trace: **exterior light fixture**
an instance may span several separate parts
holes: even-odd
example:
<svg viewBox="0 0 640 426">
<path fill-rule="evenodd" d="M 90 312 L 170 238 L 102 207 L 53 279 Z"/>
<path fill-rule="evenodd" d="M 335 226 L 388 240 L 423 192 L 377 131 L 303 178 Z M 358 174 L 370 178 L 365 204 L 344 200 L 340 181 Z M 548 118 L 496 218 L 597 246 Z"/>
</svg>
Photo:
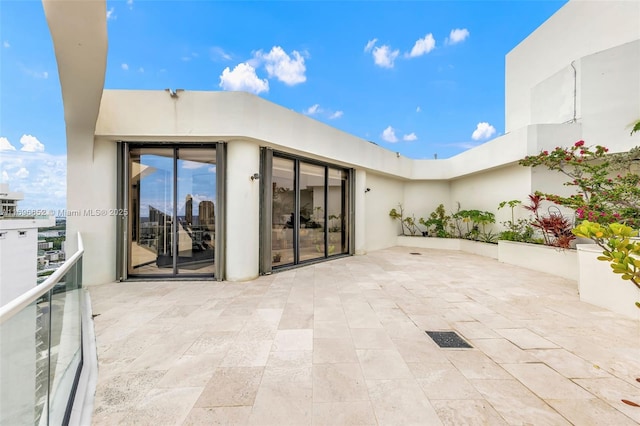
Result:
<svg viewBox="0 0 640 426">
<path fill-rule="evenodd" d="M 254 180 L 258 180 L 260 179 L 260 175 L 259 173 L 255 173 L 249 178 L 253 181 Z"/>
<path fill-rule="evenodd" d="M 178 98 L 178 93 L 184 91 L 184 89 L 176 89 L 174 90 L 166 87 L 165 92 L 166 90 L 169 94 L 171 98 Z"/>
<path fill-rule="evenodd" d="M 371 189 L 367 187 L 364 192 L 366 193 L 371 191 Z"/>
</svg>

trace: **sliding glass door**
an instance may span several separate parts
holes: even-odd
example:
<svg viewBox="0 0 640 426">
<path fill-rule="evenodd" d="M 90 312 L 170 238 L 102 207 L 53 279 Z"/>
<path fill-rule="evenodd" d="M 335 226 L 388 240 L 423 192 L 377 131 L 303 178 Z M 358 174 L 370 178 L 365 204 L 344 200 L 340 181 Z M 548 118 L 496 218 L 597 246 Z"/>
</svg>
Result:
<svg viewBox="0 0 640 426">
<path fill-rule="evenodd" d="M 129 181 L 128 264 L 127 271 L 129 276 L 172 276 L 185 275 L 214 276 L 215 242 L 216 166 L 216 147 L 171 147 L 132 147 L 129 152 Z"/>
<path fill-rule="evenodd" d="M 293 157 L 274 155 L 263 155 L 263 162 L 269 165 L 270 172 L 263 189 L 263 203 L 268 203 L 269 215 L 263 215 L 263 241 L 262 250 L 267 252 L 262 257 L 262 271 L 314 261 L 336 255 L 349 253 L 349 214 L 350 210 L 349 171 Z"/>
</svg>

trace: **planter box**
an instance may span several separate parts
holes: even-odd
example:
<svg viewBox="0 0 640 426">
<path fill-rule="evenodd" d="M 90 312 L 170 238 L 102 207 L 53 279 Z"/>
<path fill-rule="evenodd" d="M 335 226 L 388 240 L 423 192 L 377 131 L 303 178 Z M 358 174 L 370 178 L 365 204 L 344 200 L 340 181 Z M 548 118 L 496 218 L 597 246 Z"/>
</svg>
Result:
<svg viewBox="0 0 640 426">
<path fill-rule="evenodd" d="M 493 258 L 498 259 L 498 246 L 495 244 L 485 243 L 462 239 L 450 238 L 423 237 L 419 236 L 398 236 L 396 245 L 400 246 L 430 249 L 451 250 L 457 250 Z"/>
<path fill-rule="evenodd" d="M 635 306 L 635 302 L 640 300 L 640 290 L 631 282 L 622 280 L 621 276 L 612 272 L 610 263 L 597 260 L 603 250 L 594 244 L 578 244 L 577 248 L 579 268 L 579 288 L 580 300 L 601 307 L 640 321 L 640 310 Z"/>
<path fill-rule="evenodd" d="M 498 260 L 501 262 L 555 275 L 577 281 L 578 279 L 578 263 L 576 250 L 567 249 L 563 249 L 542 245 L 501 240 L 498 244 Z"/>
</svg>

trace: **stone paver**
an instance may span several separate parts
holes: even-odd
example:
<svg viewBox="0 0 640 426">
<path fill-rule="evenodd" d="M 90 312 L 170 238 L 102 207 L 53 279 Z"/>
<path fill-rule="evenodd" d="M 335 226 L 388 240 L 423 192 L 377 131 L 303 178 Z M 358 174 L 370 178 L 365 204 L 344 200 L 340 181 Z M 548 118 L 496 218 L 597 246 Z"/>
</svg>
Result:
<svg viewBox="0 0 640 426">
<path fill-rule="evenodd" d="M 197 281 L 114 283 L 89 287 L 95 319 L 99 371 L 93 421 L 97 425 L 126 424 L 252 424 L 256 425 L 375 424 L 639 424 L 640 409 L 623 404 L 620 399 L 640 401 L 640 323 L 579 301 L 576 282 L 459 252 L 397 247 L 273 274 L 243 283 Z M 456 331 L 470 342 L 472 349 L 440 349 L 423 331 Z"/>
</svg>

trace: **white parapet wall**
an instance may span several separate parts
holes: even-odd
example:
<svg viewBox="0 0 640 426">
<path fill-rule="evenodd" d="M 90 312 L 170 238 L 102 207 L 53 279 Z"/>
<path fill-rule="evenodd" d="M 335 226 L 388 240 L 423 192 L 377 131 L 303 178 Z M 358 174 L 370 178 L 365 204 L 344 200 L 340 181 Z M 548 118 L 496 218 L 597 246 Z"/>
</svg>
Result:
<svg viewBox="0 0 640 426">
<path fill-rule="evenodd" d="M 596 258 L 602 254 L 602 249 L 594 244 L 578 244 L 577 248 L 579 271 L 579 288 L 580 300 L 624 315 L 634 319 L 640 320 L 640 309 L 635 306 L 635 302 L 640 300 L 640 290 L 633 283 L 623 280 L 620 275 L 613 273 L 609 263 Z"/>
</svg>

